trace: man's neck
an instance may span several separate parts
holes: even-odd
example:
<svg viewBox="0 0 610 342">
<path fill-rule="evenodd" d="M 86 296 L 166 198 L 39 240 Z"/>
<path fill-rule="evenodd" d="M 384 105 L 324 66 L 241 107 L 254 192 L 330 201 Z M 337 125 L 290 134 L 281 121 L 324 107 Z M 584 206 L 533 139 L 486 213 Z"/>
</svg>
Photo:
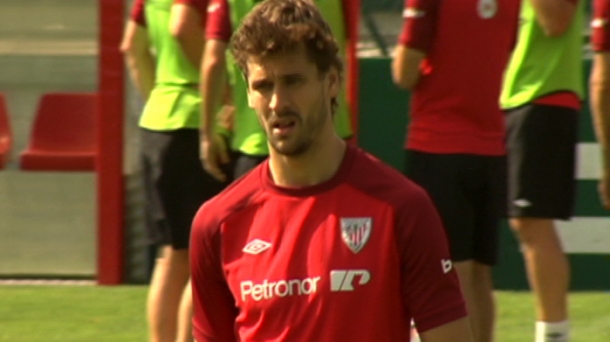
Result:
<svg viewBox="0 0 610 342">
<path fill-rule="evenodd" d="M 325 182 L 334 176 L 342 163 L 346 148 L 346 143 L 338 137 L 333 135 L 332 139 L 326 139 L 324 143 L 320 145 L 320 142 L 314 143 L 306 153 L 298 156 L 284 156 L 271 149 L 270 153 L 269 166 L 272 178 L 275 184 L 282 187 L 290 188 L 312 186 Z"/>
</svg>

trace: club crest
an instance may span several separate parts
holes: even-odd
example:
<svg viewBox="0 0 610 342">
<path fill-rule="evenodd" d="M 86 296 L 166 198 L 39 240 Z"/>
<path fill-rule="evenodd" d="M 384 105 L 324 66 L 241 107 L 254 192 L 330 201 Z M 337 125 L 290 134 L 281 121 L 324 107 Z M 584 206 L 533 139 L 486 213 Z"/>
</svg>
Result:
<svg viewBox="0 0 610 342">
<path fill-rule="evenodd" d="M 369 218 L 341 218 L 341 235 L 344 242 L 351 251 L 357 253 L 363 248 L 368 241 L 371 233 L 372 225 L 372 218 L 368 217 Z"/>
<path fill-rule="evenodd" d="M 497 14 L 498 10 L 498 0 L 479 0 L 478 5 L 477 7 L 479 16 L 484 19 L 488 19 L 492 18 Z"/>
</svg>

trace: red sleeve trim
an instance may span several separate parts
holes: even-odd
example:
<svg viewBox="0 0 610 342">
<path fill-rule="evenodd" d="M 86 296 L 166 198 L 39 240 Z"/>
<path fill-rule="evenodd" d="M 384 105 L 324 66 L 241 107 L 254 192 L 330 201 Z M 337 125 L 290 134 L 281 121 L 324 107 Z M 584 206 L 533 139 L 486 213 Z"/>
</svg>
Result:
<svg viewBox="0 0 610 342">
<path fill-rule="evenodd" d="M 146 21 L 144 9 L 144 1 L 146 0 L 135 0 L 132 6 L 130 17 L 131 20 L 137 23 L 141 26 L 146 26 Z"/>
<path fill-rule="evenodd" d="M 225 42 L 229 42 L 232 32 L 232 27 L 230 19 L 229 7 L 226 0 L 212 0 L 207 11 L 208 20 L 206 28 L 206 39 L 220 40 Z"/>
<path fill-rule="evenodd" d="M 610 51 L 610 0 L 595 0 L 593 6 L 593 16 L 591 23 L 592 34 L 591 39 L 592 47 L 595 52 Z"/>
<path fill-rule="evenodd" d="M 425 52 L 429 52 L 434 41 L 438 15 L 439 0 L 405 0 L 405 4 L 403 12 L 404 23 L 402 31 L 399 37 L 399 43 L 408 47 L 416 49 Z"/>
</svg>

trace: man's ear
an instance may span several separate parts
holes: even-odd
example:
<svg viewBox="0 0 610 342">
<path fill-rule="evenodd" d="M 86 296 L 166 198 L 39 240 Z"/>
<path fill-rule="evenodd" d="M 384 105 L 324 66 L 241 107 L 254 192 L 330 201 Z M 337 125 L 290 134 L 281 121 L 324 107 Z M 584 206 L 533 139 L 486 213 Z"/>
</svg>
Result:
<svg viewBox="0 0 610 342">
<path fill-rule="evenodd" d="M 338 73 L 336 69 L 331 67 L 327 74 L 328 87 L 329 95 L 331 98 L 335 98 L 338 96 L 341 86 L 341 81 Z"/>
</svg>

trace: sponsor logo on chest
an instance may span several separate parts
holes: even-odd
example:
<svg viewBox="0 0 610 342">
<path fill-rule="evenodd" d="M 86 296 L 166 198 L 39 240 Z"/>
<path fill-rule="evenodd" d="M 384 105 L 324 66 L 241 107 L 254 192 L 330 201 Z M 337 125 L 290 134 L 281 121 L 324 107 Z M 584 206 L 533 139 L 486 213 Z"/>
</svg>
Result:
<svg viewBox="0 0 610 342">
<path fill-rule="evenodd" d="M 295 296 L 302 296 L 315 294 L 321 290 L 319 284 L 322 279 L 321 275 L 299 279 L 288 279 L 272 281 L 266 279 L 261 282 L 257 283 L 250 280 L 245 280 L 240 283 L 240 296 L 242 301 L 253 300 L 258 301 Z M 354 291 L 359 287 L 366 285 L 370 281 L 371 277 L 369 270 L 360 269 L 331 270 L 329 274 L 330 286 L 330 292 L 347 292 Z"/>
</svg>

